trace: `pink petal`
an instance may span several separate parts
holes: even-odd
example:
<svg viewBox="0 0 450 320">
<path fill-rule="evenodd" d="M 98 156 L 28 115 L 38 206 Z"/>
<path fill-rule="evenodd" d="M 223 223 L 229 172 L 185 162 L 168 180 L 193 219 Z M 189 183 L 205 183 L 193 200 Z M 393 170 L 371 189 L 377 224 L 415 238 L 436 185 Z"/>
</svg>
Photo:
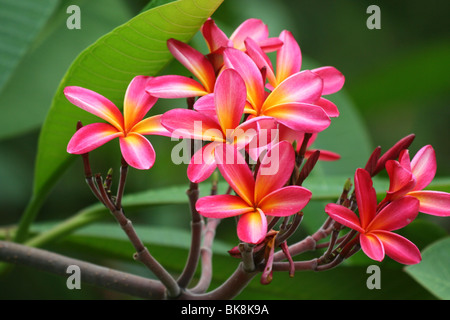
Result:
<svg viewBox="0 0 450 320">
<path fill-rule="evenodd" d="M 409 170 L 404 168 L 398 161 L 392 160 L 388 160 L 385 165 L 386 170 L 389 176 L 390 182 L 388 194 L 388 199 L 395 199 L 400 197 L 413 190 L 416 184 L 416 180 L 412 174 Z"/>
<path fill-rule="evenodd" d="M 240 240 L 247 243 L 256 244 L 263 240 L 267 233 L 267 220 L 264 214 L 258 210 L 243 214 L 240 218 L 237 227 L 237 233 Z"/>
<path fill-rule="evenodd" d="M 222 30 L 218 28 L 214 20 L 209 18 L 203 25 L 201 29 L 201 32 L 206 42 L 210 52 L 212 53 L 223 47 L 227 46 L 228 42 L 228 38 Z"/>
<path fill-rule="evenodd" d="M 227 138 L 228 142 L 234 144 L 238 150 L 242 150 L 244 148 L 250 143 L 252 147 L 261 146 L 262 143 L 267 144 L 267 141 L 272 141 L 266 139 L 265 141 L 261 140 L 262 136 L 266 134 L 266 131 L 261 130 L 261 126 L 266 126 L 266 124 L 273 125 L 274 119 L 270 117 L 259 116 L 259 117 L 249 118 L 238 126 L 233 131 L 229 131 Z"/>
<path fill-rule="evenodd" d="M 359 214 L 362 228 L 366 229 L 369 224 L 374 218 L 376 214 L 377 201 L 375 189 L 373 187 L 373 183 L 369 173 L 365 170 L 360 168 L 356 170 L 354 178 L 355 186 L 355 191 Z"/>
<path fill-rule="evenodd" d="M 73 86 L 69 86 L 64 88 L 64 93 L 67 99 L 73 104 L 88 112 L 89 112 L 107 121 L 119 130 L 123 130 L 123 123 L 124 125 L 123 117 L 121 113 L 117 107 L 109 100 L 101 95 L 91 90 L 80 87 Z"/>
<path fill-rule="evenodd" d="M 268 28 L 261 20 L 252 18 L 245 20 L 242 24 L 238 26 L 230 37 L 230 39 L 233 43 L 235 48 L 241 50 L 245 50 L 245 46 L 244 41 L 248 38 L 246 37 L 251 37 L 254 41 L 258 42 L 267 39 L 269 33 Z"/>
<path fill-rule="evenodd" d="M 215 119 L 218 122 L 215 104 L 214 99 L 214 93 L 211 93 L 198 98 L 194 104 L 194 109 L 210 117 Z"/>
<path fill-rule="evenodd" d="M 334 93 L 338 91 L 344 86 L 345 78 L 342 73 L 333 67 L 327 66 L 311 70 L 313 72 L 320 76 L 323 80 L 323 90 L 322 95 L 326 95 Z"/>
<path fill-rule="evenodd" d="M 419 250 L 412 242 L 405 238 L 397 234 L 391 232 L 383 231 L 377 231 L 373 233 L 376 235 L 376 236 L 383 244 L 384 249 L 387 255 L 394 260 L 402 264 L 409 265 L 416 264 L 421 261 L 421 255 Z"/>
<path fill-rule="evenodd" d="M 264 68 L 266 73 L 266 77 L 270 84 L 274 87 L 278 84 L 273 69 L 272 63 L 270 59 L 267 55 L 262 49 L 255 41 L 248 37 L 245 42 L 247 53 L 252 59 L 260 70 Z"/>
<path fill-rule="evenodd" d="M 390 203 L 381 210 L 367 226 L 366 231 L 375 230 L 380 230 L 391 231 L 399 229 L 404 227 L 413 221 L 417 217 L 419 210 L 419 200 L 410 196 L 406 196 L 401 198 Z"/>
<path fill-rule="evenodd" d="M 283 43 L 280 39 L 276 37 L 271 37 L 273 38 L 266 38 L 268 39 L 258 41 L 258 44 L 264 52 L 272 52 L 280 49 L 283 44 Z"/>
<path fill-rule="evenodd" d="M 321 107 L 326 113 L 329 117 L 338 117 L 340 113 L 336 105 L 332 102 L 326 99 L 321 97 L 315 102 L 313 103 L 316 105 Z"/>
<path fill-rule="evenodd" d="M 241 154 L 236 150 L 234 146 L 226 144 L 222 144 L 221 146 L 215 148 L 215 155 L 218 168 L 224 178 L 232 188 L 248 205 L 253 206 L 254 194 L 254 179 L 252 173 Z"/>
<path fill-rule="evenodd" d="M 172 109 L 163 114 L 161 118 L 161 124 L 168 130 L 173 133 L 172 137 L 177 137 L 206 140 L 207 141 L 212 141 L 216 140 L 220 141 L 224 141 L 224 137 L 220 125 L 213 119 L 197 111 L 185 109 Z"/>
<path fill-rule="evenodd" d="M 340 155 L 331 151 L 323 150 L 318 150 L 320 151 L 319 160 L 324 161 L 336 161 L 340 159 L 341 157 Z M 311 156 L 316 150 L 310 149 L 312 150 L 306 150 L 305 157 L 307 158 Z"/>
<path fill-rule="evenodd" d="M 335 203 L 331 203 L 326 205 L 325 212 L 334 220 L 341 224 L 359 232 L 364 233 L 364 229 L 362 229 L 358 216 L 354 212 L 348 208 L 341 205 L 333 204 Z"/>
<path fill-rule="evenodd" d="M 103 123 L 95 123 L 84 126 L 75 133 L 69 142 L 67 148 L 67 152 L 73 154 L 83 154 L 91 151 L 101 146 L 114 138 L 122 136 L 123 134 L 122 132 L 117 130 L 116 128 L 109 124 Z"/>
<path fill-rule="evenodd" d="M 236 49 L 230 48 L 224 49 L 224 59 L 226 67 L 234 69 L 238 72 L 244 81 L 246 85 L 247 91 L 247 98 L 248 100 L 255 110 L 259 110 L 263 102 L 265 94 L 264 91 L 264 82 L 260 71 L 252 59 L 248 55 L 241 51 Z"/>
<path fill-rule="evenodd" d="M 283 43 L 283 45 L 277 53 L 276 62 L 276 74 L 277 82 L 280 83 L 290 76 L 296 73 L 300 72 L 301 67 L 302 63 L 302 56 L 300 48 L 297 42 L 293 36 L 291 32 L 284 30 L 280 34 L 279 38 Z"/>
<path fill-rule="evenodd" d="M 421 190 L 430 184 L 434 177 L 437 169 L 435 152 L 431 144 L 423 147 L 418 151 L 414 157 L 411 162 L 411 169 L 414 176 L 417 182 L 416 186 L 414 188 L 415 191 Z"/>
<path fill-rule="evenodd" d="M 214 154 L 215 147 L 222 144 L 221 142 L 211 142 L 204 146 L 193 155 L 187 169 L 187 175 L 189 180 L 195 183 L 201 182 L 209 178 L 216 168 L 217 167 Z"/>
<path fill-rule="evenodd" d="M 238 72 L 232 69 L 226 69 L 217 78 L 214 94 L 217 117 L 222 128 L 223 132 L 225 132 L 229 129 L 235 129 L 240 123 L 243 113 L 246 101 L 247 92 L 244 80 L 240 76 Z"/>
<path fill-rule="evenodd" d="M 384 259 L 385 255 L 385 249 L 382 242 L 381 241 L 375 234 L 371 233 L 367 234 L 360 234 L 360 242 L 361 248 L 366 255 L 370 258 L 376 261 L 381 261 Z"/>
<path fill-rule="evenodd" d="M 280 217 L 292 215 L 300 211 L 307 205 L 311 198 L 312 194 L 309 190 L 303 187 L 297 186 L 288 186 L 283 188 L 275 190 L 266 196 L 258 203 L 258 207 L 267 215 L 272 216 L 276 216 Z"/>
<path fill-rule="evenodd" d="M 173 39 L 169 39 L 167 43 L 169 50 L 175 58 L 189 70 L 203 85 L 207 92 L 213 92 L 214 88 L 215 78 L 215 73 L 214 69 L 212 65 L 206 57 L 200 52 L 183 42 Z"/>
<path fill-rule="evenodd" d="M 279 104 L 294 102 L 313 103 L 319 99 L 321 95 L 323 86 L 321 78 L 310 71 L 306 70 L 291 75 L 287 78 L 276 87 L 274 89 L 265 100 L 262 108 L 263 110 Z"/>
<path fill-rule="evenodd" d="M 193 79 L 187 77 L 176 75 L 164 75 L 152 79 L 146 89 L 148 93 L 156 97 L 161 98 L 173 99 L 182 98 L 202 96 L 208 94 L 208 92 L 200 83 Z"/>
<path fill-rule="evenodd" d="M 137 169 L 145 170 L 149 169 L 153 166 L 156 157 L 155 152 L 152 145 L 146 138 L 139 134 L 134 133 L 130 133 L 125 137 L 120 137 L 120 146 L 122 154 L 126 162 L 131 166 Z"/>
<path fill-rule="evenodd" d="M 253 207 L 249 207 L 247 203 L 237 196 L 231 195 L 215 195 L 213 196 L 206 196 L 201 198 L 197 200 L 196 205 L 196 210 L 203 216 L 210 218 L 217 218 L 221 219 L 239 215 L 254 211 Z"/>
<path fill-rule="evenodd" d="M 124 114 L 125 131 L 127 132 L 136 124 L 144 118 L 144 117 L 157 101 L 156 97 L 152 96 L 144 90 L 152 79 L 152 77 L 145 76 L 137 76 L 132 79 L 129 85 L 125 94 L 123 110 Z"/>
<path fill-rule="evenodd" d="M 276 105 L 263 111 L 263 115 L 275 118 L 280 123 L 288 127 L 293 130 L 304 132 L 316 133 L 325 130 L 330 125 L 331 121 L 323 109 L 317 106 L 309 104 L 291 102 L 293 103 L 288 103 Z"/>
<path fill-rule="evenodd" d="M 256 177 L 255 186 L 255 202 L 257 203 L 267 195 L 276 190 L 284 186 L 292 174 L 295 161 L 295 154 L 292 145 L 286 141 L 281 141 L 281 142 L 271 147 L 262 160 Z"/>
<path fill-rule="evenodd" d="M 149 117 L 137 123 L 130 131 L 144 135 L 158 135 L 170 137 L 172 133 L 162 126 L 161 121 L 161 119 L 162 115 L 154 115 L 156 116 Z"/>
<path fill-rule="evenodd" d="M 432 191 L 425 190 L 421 191 L 414 191 L 407 194 L 416 198 L 420 201 L 420 205 L 419 210 L 420 212 L 437 216 L 450 216 L 450 193 L 443 192 L 439 191 Z"/>
</svg>

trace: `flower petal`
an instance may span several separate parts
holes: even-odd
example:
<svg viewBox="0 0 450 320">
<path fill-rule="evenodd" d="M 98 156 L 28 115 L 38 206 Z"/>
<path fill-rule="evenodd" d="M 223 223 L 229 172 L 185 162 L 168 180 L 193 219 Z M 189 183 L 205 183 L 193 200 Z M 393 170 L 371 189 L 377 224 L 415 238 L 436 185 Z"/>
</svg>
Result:
<svg viewBox="0 0 450 320">
<path fill-rule="evenodd" d="M 250 36 L 254 41 L 258 42 L 267 39 L 269 34 L 268 27 L 261 20 L 252 18 L 246 20 L 236 28 L 232 35 L 230 36 L 230 40 L 232 41 L 235 48 L 241 50 L 245 51 L 245 46 L 244 41 Z"/>
<path fill-rule="evenodd" d="M 139 134 L 135 133 L 131 133 L 124 137 L 120 137 L 120 146 L 122 154 L 126 162 L 131 166 L 138 169 L 144 170 L 149 169 L 153 166 L 156 157 L 155 152 L 152 145 L 146 138 Z"/>
<path fill-rule="evenodd" d="M 421 261 L 421 254 L 418 248 L 412 242 L 405 238 L 397 234 L 391 232 L 385 231 L 376 231 L 374 233 L 378 239 L 382 242 L 385 252 L 389 257 L 398 262 L 402 264 L 409 265 L 416 264 Z"/>
<path fill-rule="evenodd" d="M 80 87 L 74 86 L 69 86 L 64 88 L 64 93 L 67 99 L 73 104 L 88 112 L 89 112 L 107 121 L 114 126 L 118 130 L 123 130 L 123 123 L 124 125 L 123 117 L 121 113 L 117 107 L 109 100 L 103 96 L 91 90 Z"/>
<path fill-rule="evenodd" d="M 258 44 L 258 43 L 250 38 L 246 38 L 245 42 L 247 53 L 252 59 L 261 71 L 265 67 L 266 77 L 269 82 L 274 88 L 278 83 L 274 73 L 272 63 L 270 59 L 267 55 Z"/>
<path fill-rule="evenodd" d="M 280 83 L 290 76 L 296 73 L 300 72 L 301 67 L 302 63 L 302 56 L 300 48 L 297 42 L 291 32 L 284 29 L 280 34 L 279 38 L 283 42 L 283 46 L 278 50 L 276 58 L 276 76 L 278 84 Z"/>
<path fill-rule="evenodd" d="M 420 205 L 419 210 L 420 212 L 437 216 L 450 216 L 450 193 L 443 192 L 439 191 L 434 191 L 424 190 L 422 191 L 415 191 L 408 193 L 408 195 L 416 198 L 420 201 Z"/>
<path fill-rule="evenodd" d="M 419 210 L 419 200 L 411 196 L 406 196 L 401 198 L 390 203 L 381 210 L 373 219 L 369 224 L 366 229 L 366 231 L 375 230 L 380 230 L 391 231 L 399 229 L 404 227 L 413 221 L 417 217 Z"/>
<path fill-rule="evenodd" d="M 193 79 L 187 77 L 176 75 L 166 75 L 162 76 L 156 77 L 150 81 L 148 86 L 146 87 L 146 91 L 150 94 L 156 97 L 161 98 L 173 99 L 182 98 L 202 96 L 208 94 L 208 92 L 200 83 Z"/>
<path fill-rule="evenodd" d="M 319 160 L 324 161 L 336 161 L 340 159 L 341 157 L 340 155 L 331 151 L 326 150 L 318 150 L 319 151 L 320 151 Z M 312 149 L 308 150 L 306 150 L 305 154 L 305 158 L 309 158 L 312 154 L 316 152 L 317 150 Z"/>
<path fill-rule="evenodd" d="M 390 183 L 388 193 L 388 199 L 395 199 L 400 197 L 413 190 L 416 184 L 416 180 L 410 171 L 401 165 L 398 161 L 394 160 L 388 160 L 385 165 L 386 170 L 390 179 Z"/>
<path fill-rule="evenodd" d="M 137 123 L 130 131 L 144 135 L 157 135 L 166 136 L 170 137 L 173 134 L 161 125 L 161 119 L 162 115 L 154 115 L 156 116 L 149 117 Z"/>
<path fill-rule="evenodd" d="M 259 110 L 263 102 L 265 93 L 263 80 L 261 72 L 255 63 L 248 55 L 241 51 L 236 49 L 230 48 L 224 49 L 224 56 L 225 66 L 229 68 L 235 69 L 240 75 L 244 81 L 246 85 L 247 91 L 247 98 L 248 100 L 255 110 Z"/>
<path fill-rule="evenodd" d="M 267 233 L 267 220 L 264 214 L 258 210 L 243 214 L 240 218 L 237 227 L 237 233 L 240 240 L 247 243 L 256 244 L 263 240 Z"/>
<path fill-rule="evenodd" d="M 75 133 L 69 142 L 67 148 L 67 152 L 73 154 L 83 154 L 91 151 L 101 146 L 114 138 L 119 137 L 124 134 L 111 125 L 106 123 L 95 123 L 84 126 Z"/>
<path fill-rule="evenodd" d="M 295 153 L 291 144 L 286 141 L 282 141 L 274 145 L 273 145 L 263 158 L 259 167 L 255 182 L 255 203 L 257 203 L 267 195 L 276 190 L 284 186 L 292 174 L 295 161 Z"/>
<path fill-rule="evenodd" d="M 185 109 L 172 109 L 163 114 L 161 118 L 161 124 L 171 132 L 173 137 L 179 137 L 195 139 L 200 139 L 208 141 L 224 141 L 224 137 L 220 125 L 213 119 L 197 111 Z"/>
<path fill-rule="evenodd" d="M 223 47 L 227 46 L 228 42 L 228 38 L 222 30 L 218 27 L 213 19 L 209 18 L 201 27 L 201 32 L 205 40 L 209 50 L 212 53 L 218 50 Z"/>
<path fill-rule="evenodd" d="M 354 212 L 348 208 L 337 204 L 331 203 L 326 205 L 325 211 L 331 218 L 339 223 L 352 229 L 359 232 L 364 233 L 364 229 L 362 229 L 358 216 Z"/>
<path fill-rule="evenodd" d="M 201 149 L 195 152 L 188 166 L 187 171 L 187 175 L 189 180 L 195 183 L 201 182 L 209 178 L 216 168 L 217 167 L 215 159 L 215 147 L 222 144 L 221 142 L 211 142 L 202 147 Z"/>
<path fill-rule="evenodd" d="M 377 201 L 375 189 L 373 187 L 373 183 L 369 173 L 365 170 L 360 168 L 356 170 L 354 178 L 355 186 L 355 191 L 359 214 L 362 228 L 366 229 L 369 224 L 374 218 L 376 214 Z"/>
<path fill-rule="evenodd" d="M 211 196 L 206 196 L 198 199 L 196 203 L 196 209 L 202 216 L 210 218 L 217 218 L 221 219 L 239 215 L 254 211 L 253 207 L 249 207 L 247 203 L 237 196 L 231 195 L 215 195 Z"/>
<path fill-rule="evenodd" d="M 242 156 L 233 145 L 223 144 L 215 148 L 215 155 L 218 168 L 224 178 L 232 188 L 248 205 L 253 206 L 254 192 L 254 179 L 251 171 Z"/>
<path fill-rule="evenodd" d="M 241 120 L 246 102 L 247 91 L 244 80 L 241 78 L 238 72 L 232 69 L 226 69 L 218 76 L 215 87 L 214 92 L 215 103 L 218 120 L 222 128 L 223 132 L 225 132 L 230 129 L 235 129 L 239 124 Z"/>
<path fill-rule="evenodd" d="M 157 98 L 149 94 L 145 89 L 153 78 L 148 76 L 137 76 L 133 78 L 128 87 L 125 94 L 123 110 L 124 114 L 124 121 L 125 131 L 127 132 L 136 124 L 144 118 L 144 117 L 157 101 Z"/>
<path fill-rule="evenodd" d="M 198 98 L 194 104 L 194 110 L 195 110 L 204 114 L 214 119 L 218 122 L 215 104 L 214 99 L 214 93 L 211 93 Z"/>
<path fill-rule="evenodd" d="M 435 152 L 431 144 L 423 147 L 418 151 L 414 157 L 411 162 L 411 170 L 417 182 L 416 186 L 414 188 L 415 191 L 421 190 L 430 184 L 434 177 L 437 169 Z"/>
<path fill-rule="evenodd" d="M 381 261 L 384 259 L 385 255 L 385 250 L 383 244 L 379 238 L 374 234 L 372 233 L 368 233 L 370 234 L 360 234 L 360 242 L 361 248 L 366 255 L 370 258 L 376 261 Z"/>
<path fill-rule="evenodd" d="M 263 111 L 263 115 L 275 118 L 280 123 L 288 127 L 293 130 L 304 132 L 316 133 L 324 130 L 331 124 L 331 120 L 322 108 L 311 104 L 290 102 L 283 104 L 276 105 Z"/>
<path fill-rule="evenodd" d="M 214 89 L 215 77 L 216 79 L 214 69 L 212 65 L 206 57 L 200 52 L 193 48 L 187 44 L 182 42 L 175 39 L 169 39 L 167 43 L 169 50 L 175 58 L 189 70 L 203 85 L 207 92 L 213 92 Z"/>
<path fill-rule="evenodd" d="M 338 117 L 340 113 L 336 105 L 332 102 L 326 99 L 321 97 L 315 103 L 314 101 L 314 105 L 320 106 L 326 113 L 329 117 Z"/>
<path fill-rule="evenodd" d="M 297 186 L 288 186 L 283 188 L 275 190 L 263 198 L 258 204 L 258 208 L 260 208 L 266 215 L 273 216 L 283 217 L 292 215 L 300 211 L 307 205 L 311 198 L 312 194 L 309 190 L 303 187 Z"/>
<path fill-rule="evenodd" d="M 322 95 L 326 95 L 334 93 L 338 91 L 344 86 L 345 78 L 342 73 L 335 68 L 330 66 L 324 66 L 326 67 L 317 68 L 310 71 L 315 73 L 321 77 L 323 81 L 323 90 Z"/>
<path fill-rule="evenodd" d="M 265 110 L 275 105 L 293 102 L 313 103 L 319 99 L 322 93 L 323 83 L 322 79 L 317 75 L 309 70 L 305 70 L 292 75 L 287 78 L 276 87 L 274 89 L 265 100 L 262 109 Z"/>
</svg>

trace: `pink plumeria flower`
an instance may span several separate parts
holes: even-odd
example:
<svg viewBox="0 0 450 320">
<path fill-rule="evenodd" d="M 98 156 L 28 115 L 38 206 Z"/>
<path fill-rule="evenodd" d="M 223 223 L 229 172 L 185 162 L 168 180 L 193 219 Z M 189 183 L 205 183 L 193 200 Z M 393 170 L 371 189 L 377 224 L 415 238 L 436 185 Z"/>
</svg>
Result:
<svg viewBox="0 0 450 320">
<path fill-rule="evenodd" d="M 210 61 L 200 52 L 187 44 L 175 39 L 168 39 L 167 44 L 169 50 L 175 58 L 191 72 L 197 79 L 197 80 L 185 76 L 177 75 L 165 75 L 156 77 L 151 81 L 146 89 L 151 95 L 160 98 L 182 98 L 203 96 L 213 92 L 216 79 L 216 76 L 214 68 Z"/>
<path fill-rule="evenodd" d="M 330 118 L 322 107 L 312 104 L 320 98 L 323 90 L 323 81 L 319 75 L 307 70 L 296 73 L 284 80 L 270 93 L 266 95 L 264 84 L 264 80 L 260 70 L 252 59 L 245 53 L 239 50 L 232 48 L 226 48 L 224 51 L 225 66 L 237 70 L 245 82 L 247 89 L 247 99 L 248 103 L 244 111 L 252 116 L 250 117 L 266 116 L 274 118 L 280 123 L 294 130 L 313 133 L 319 132 L 327 128 L 330 124 Z"/>
<path fill-rule="evenodd" d="M 203 112 L 185 109 L 174 109 L 170 110 L 163 115 L 161 121 L 162 125 L 172 132 L 174 136 L 192 139 L 199 139 L 211 142 L 196 152 L 193 156 L 188 167 L 187 174 L 191 182 L 201 182 L 208 178 L 216 168 L 216 163 L 214 155 L 214 149 L 223 144 L 230 144 L 235 146 L 239 150 L 245 147 L 258 134 L 257 122 L 262 120 L 263 118 L 251 120 L 240 123 L 246 102 L 246 89 L 245 84 L 242 79 L 236 71 L 231 69 L 226 69 L 218 77 L 215 87 L 214 94 L 199 100 L 200 103 L 212 104 L 215 109 L 214 115 Z M 212 109 L 209 106 L 205 109 Z"/>
<path fill-rule="evenodd" d="M 291 76 L 301 71 L 302 61 L 302 56 L 300 47 L 291 32 L 283 29 L 279 37 L 284 45 L 277 51 L 276 62 L 276 68 L 273 68 L 272 63 L 268 56 L 263 52 L 258 44 L 250 38 L 245 41 L 248 54 L 255 62 L 259 69 L 264 69 L 266 73 L 266 77 L 268 81 L 267 87 L 272 90 L 281 84 L 285 80 Z M 344 85 L 345 79 L 341 72 L 335 68 L 330 66 L 326 66 L 310 70 L 319 76 L 323 81 L 323 86 L 321 95 L 328 95 L 339 91 Z M 338 109 L 334 103 L 320 96 L 313 104 L 320 106 L 325 110 L 329 117 L 337 117 L 339 113 Z"/>
<path fill-rule="evenodd" d="M 160 135 L 169 136 L 170 134 L 160 123 L 161 114 L 143 119 L 158 99 L 146 93 L 144 89 L 151 78 L 146 76 L 136 76 L 130 83 L 125 94 L 123 110 L 124 114 L 109 100 L 96 92 L 77 86 L 69 86 L 64 89 L 64 94 L 70 102 L 84 110 L 93 114 L 107 121 L 109 123 L 95 123 L 84 126 L 75 133 L 68 144 L 67 151 L 72 154 L 83 154 L 91 151 L 101 146 L 114 138 L 119 138 L 121 151 L 124 159 L 129 165 L 138 169 L 148 169 L 153 166 L 155 159 L 155 152 L 151 143 L 143 135 Z"/>
<path fill-rule="evenodd" d="M 229 37 L 218 27 L 213 19 L 209 18 L 202 26 L 201 31 L 209 50 L 208 58 L 210 59 L 215 66 L 216 72 L 220 70 L 223 64 L 222 54 L 224 48 L 229 47 L 235 48 L 242 51 L 246 51 L 245 43 L 244 43 L 247 38 L 252 38 L 264 52 L 271 52 L 276 50 L 281 47 L 282 41 L 278 38 L 274 37 L 270 38 L 268 27 L 261 20 L 252 18 L 244 21 Z"/>
<path fill-rule="evenodd" d="M 419 201 L 415 198 L 410 196 L 406 196 L 392 202 L 377 212 L 377 200 L 376 195 L 370 175 L 365 169 L 357 169 L 354 177 L 356 198 L 359 212 L 359 217 L 350 209 L 341 205 L 333 204 L 327 204 L 325 210 L 328 215 L 337 222 L 358 232 L 362 251 L 370 258 L 377 261 L 382 261 L 386 255 L 400 263 L 409 265 L 421 262 L 421 255 L 419 249 L 409 240 L 397 234 L 392 232 L 404 227 L 417 217 L 419 208 Z"/>
<path fill-rule="evenodd" d="M 264 239 L 267 233 L 267 216 L 282 217 L 293 215 L 303 209 L 310 200 L 312 195 L 310 191 L 302 187 L 296 186 L 284 186 L 292 173 L 294 162 L 294 152 L 292 146 L 287 142 L 283 141 L 271 148 L 263 159 L 255 178 L 242 156 L 232 146 L 224 144 L 221 148 L 216 148 L 216 156 L 219 170 L 225 179 L 238 195 L 220 195 L 208 196 L 201 198 L 197 201 L 196 208 L 201 215 L 211 218 L 223 218 L 239 216 L 239 221 L 237 227 L 237 234 L 240 240 L 247 243 L 257 244 Z M 234 159 L 234 161 L 222 161 L 222 159 Z M 278 167 L 273 171 L 272 165 Z"/>
<path fill-rule="evenodd" d="M 401 152 L 399 156 L 399 161 L 393 160 L 386 161 L 386 167 L 390 180 L 390 185 L 384 203 L 398 199 L 404 196 L 411 196 L 417 198 L 420 202 L 420 207 L 419 211 L 428 214 L 439 216 L 450 216 L 450 193 L 427 190 L 422 190 L 430 184 L 434 177 L 436 172 L 436 158 L 434 148 L 430 145 L 426 145 L 418 151 L 412 160 L 410 160 L 409 151 L 406 149 Z"/>
</svg>

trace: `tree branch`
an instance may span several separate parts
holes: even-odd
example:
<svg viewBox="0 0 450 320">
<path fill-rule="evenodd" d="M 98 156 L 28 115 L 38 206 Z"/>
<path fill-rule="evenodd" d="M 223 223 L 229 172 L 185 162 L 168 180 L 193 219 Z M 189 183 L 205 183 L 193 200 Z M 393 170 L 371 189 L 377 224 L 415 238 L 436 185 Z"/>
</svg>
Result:
<svg viewBox="0 0 450 320">
<path fill-rule="evenodd" d="M 92 285 L 137 297 L 147 299 L 166 299 L 166 288 L 158 281 L 137 276 L 127 273 L 96 265 L 91 263 L 71 258 L 41 249 L 30 247 L 12 242 L 0 241 L 0 260 L 11 263 L 27 266 L 39 270 L 59 275 L 64 277 L 68 277 L 67 270 L 68 266 L 75 265 L 80 268 L 81 281 Z"/>
</svg>

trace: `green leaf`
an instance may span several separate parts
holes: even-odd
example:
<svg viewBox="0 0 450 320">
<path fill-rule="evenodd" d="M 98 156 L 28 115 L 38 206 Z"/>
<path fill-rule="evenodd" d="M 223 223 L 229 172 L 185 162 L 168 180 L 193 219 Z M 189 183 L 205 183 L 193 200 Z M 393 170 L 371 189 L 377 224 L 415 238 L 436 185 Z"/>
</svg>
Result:
<svg viewBox="0 0 450 320">
<path fill-rule="evenodd" d="M 436 242 L 425 249 L 422 253 L 422 261 L 418 264 L 406 267 L 406 272 L 410 274 L 416 281 L 422 285 L 437 297 L 441 299 L 448 300 L 450 299 L 450 238 L 448 237 Z"/>
<path fill-rule="evenodd" d="M 118 107 L 122 106 L 124 93 L 131 79 L 137 75 L 156 75 L 173 58 L 165 45 L 168 38 L 176 38 L 182 41 L 189 41 L 199 29 L 203 23 L 217 8 L 223 0 L 180 0 L 144 12 L 104 36 L 80 54 L 69 69 L 59 87 L 53 101 L 40 135 L 35 171 L 33 195 L 19 227 L 16 240 L 23 239 L 30 223 L 32 222 L 44 198 L 57 180 L 59 174 L 63 172 L 73 157 L 69 156 L 66 151 L 66 145 L 75 130 L 75 124 L 79 120 L 85 123 L 92 122 L 95 118 L 87 113 L 68 102 L 63 93 L 64 87 L 71 85 L 86 87 L 103 95 L 115 103 Z"/>
<path fill-rule="evenodd" d="M 59 3 L 57 0 L 42 0 L 38 1 L 32 0 L 23 0 L 19 1 L 11 0 L 0 0 L 0 19 L 2 22 L 0 28 L 0 93 L 3 91 L 4 87 L 14 72 L 21 60 L 31 48 Z"/>
<path fill-rule="evenodd" d="M 75 0 L 60 6 L 52 16 L 44 31 L 39 35 L 39 39 L 21 60 L 5 85 L 0 95 L 0 109 L 2 113 L 0 120 L 0 139 L 10 138 L 40 128 L 44 121 L 56 89 L 67 70 L 79 53 L 94 42 L 100 37 L 132 18 L 133 14 L 122 0 L 99 0 L 93 1 Z M 70 16 L 66 11 L 69 5 L 79 5 L 81 16 L 81 29 L 67 29 L 66 20 Z M 12 122 L 11 119 L 18 119 Z"/>
</svg>

